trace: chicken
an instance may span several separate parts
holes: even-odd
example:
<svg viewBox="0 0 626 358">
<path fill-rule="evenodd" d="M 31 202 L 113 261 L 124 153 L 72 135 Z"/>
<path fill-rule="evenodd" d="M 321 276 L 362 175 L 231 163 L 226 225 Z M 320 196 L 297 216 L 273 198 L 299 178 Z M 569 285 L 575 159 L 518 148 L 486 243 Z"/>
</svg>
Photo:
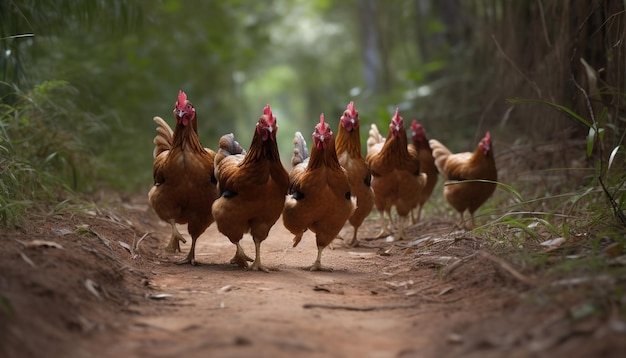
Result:
<svg viewBox="0 0 626 358">
<path fill-rule="evenodd" d="M 350 102 L 340 119 L 340 123 L 335 141 L 336 151 L 340 165 L 347 170 L 351 193 L 356 199 L 356 209 L 349 219 L 349 223 L 354 229 L 352 238 L 348 243 L 349 246 L 354 246 L 357 242 L 357 235 L 358 229 L 371 211 L 374 203 L 374 194 L 371 188 L 371 173 L 368 165 L 361 153 L 360 128 L 360 121 L 358 112 L 354 107 L 354 103 Z"/>
<path fill-rule="evenodd" d="M 453 153 L 437 140 L 431 138 L 429 142 L 437 168 L 446 181 L 444 185 L 444 197 L 451 206 L 461 214 L 460 226 L 468 228 L 465 224 L 464 215 L 465 211 L 469 211 L 472 228 L 474 224 L 474 212 L 495 192 L 497 177 L 497 172 L 490 132 L 486 132 L 485 136 L 478 144 L 474 152 Z M 459 183 L 467 180 L 485 180 L 490 182 Z"/>
<path fill-rule="evenodd" d="M 283 224 L 294 235 L 293 246 L 297 246 L 306 230 L 309 229 L 316 234 L 316 242 L 318 250 L 317 257 L 312 266 L 308 267 L 311 271 L 324 270 L 329 270 L 321 265 L 322 250 L 331 243 L 354 211 L 354 204 L 351 199 L 350 186 L 346 170 L 339 163 L 335 149 L 335 142 L 329 125 L 325 123 L 323 113 L 313 133 L 313 145 L 310 158 L 306 149 L 306 143 L 301 133 L 296 131 L 294 142 L 295 146 L 292 162 L 293 167 L 289 177 L 290 184 L 288 196 L 283 211 Z"/>
<path fill-rule="evenodd" d="M 371 124 L 370 135 L 367 142 L 368 152 L 366 158 L 372 173 L 372 188 L 374 192 L 374 203 L 381 217 L 381 231 L 379 236 L 388 235 L 389 230 L 385 222 L 385 212 L 389 218 L 391 224 L 391 210 L 394 206 L 398 215 L 398 230 L 396 234 L 397 238 L 401 239 L 405 237 L 404 229 L 406 220 L 411 210 L 417 206 L 419 195 L 426 183 L 426 173 L 420 173 L 420 162 L 415 150 L 410 151 L 407 145 L 407 138 L 403 120 L 397 108 L 389 127 L 389 133 L 387 138 L 382 137 L 375 124 Z"/>
<path fill-rule="evenodd" d="M 423 206 L 430 197 L 437 182 L 438 170 L 434 162 L 434 158 L 432 154 L 432 150 L 426 138 L 426 133 L 422 125 L 418 124 L 416 120 L 413 120 L 411 124 L 411 132 L 412 142 L 408 147 L 416 151 L 419 157 L 420 163 L 420 170 L 427 175 L 427 180 L 423 189 L 419 194 L 417 208 L 413 209 L 411 213 L 411 219 L 413 224 L 419 222 Z"/>
<path fill-rule="evenodd" d="M 197 121 L 195 109 L 184 92 L 180 91 L 173 111 L 177 122 L 173 132 L 167 123 L 161 117 L 155 117 L 154 121 L 158 124 L 155 140 L 153 171 L 154 185 L 149 192 L 148 197 L 152 207 L 161 220 L 168 222 L 171 226 L 172 236 L 165 250 L 173 252 L 180 251 L 179 241 L 187 242 L 176 228 L 176 224 L 188 224 L 187 230 L 192 239 L 191 247 L 187 256 L 176 263 L 189 263 L 195 266 L 195 246 L 197 238 L 210 226 L 213 221 L 211 210 L 212 203 L 217 198 L 216 181 L 213 174 L 215 152 L 202 146 L 199 140 L 197 132 Z"/>
<path fill-rule="evenodd" d="M 219 198 L 213 203 L 212 209 L 218 230 L 236 245 L 236 252 L 231 262 L 247 268 L 247 261 L 252 261 L 246 255 L 239 243 L 244 233 L 251 233 L 255 246 L 256 256 L 250 269 L 270 272 L 261 262 L 260 245 L 267 237 L 270 230 L 280 216 L 282 212 L 289 184 L 288 174 L 281 162 L 276 140 L 277 124 L 269 105 L 267 105 L 257 123 L 250 147 L 247 153 L 243 153 L 240 146 L 234 141 L 234 136 L 230 134 L 221 137 L 219 150 L 216 156 L 215 173 L 218 183 Z"/>
</svg>

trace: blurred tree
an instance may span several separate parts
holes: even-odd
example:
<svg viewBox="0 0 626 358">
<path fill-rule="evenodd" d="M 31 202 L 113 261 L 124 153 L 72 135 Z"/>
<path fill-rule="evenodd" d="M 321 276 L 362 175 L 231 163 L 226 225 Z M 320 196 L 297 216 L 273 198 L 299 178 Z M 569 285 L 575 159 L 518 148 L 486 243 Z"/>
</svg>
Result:
<svg viewBox="0 0 626 358">
<path fill-rule="evenodd" d="M 92 151 L 100 156 L 98 175 L 124 188 L 145 190 L 151 184 L 151 142 L 154 132 L 153 115 L 160 115 L 170 122 L 172 105 L 179 89 L 185 90 L 198 110 L 200 135 L 205 145 L 214 147 L 220 134 L 233 131 L 244 146 L 251 140 L 252 126 L 264 105 L 270 103 L 279 117 L 281 153 L 287 162 L 294 130 L 309 131 L 321 111 L 334 127 L 347 101 L 354 100 L 365 122 L 362 135 L 366 135 L 368 123 L 386 124 L 397 105 L 406 119 L 418 118 L 433 136 L 450 138 L 454 149 L 469 148 L 486 129 L 513 128 L 516 136 L 567 137 L 577 125 L 554 119 L 560 115 L 546 108 L 510 107 L 505 98 L 530 97 L 554 101 L 584 111 L 584 103 L 571 78 L 586 85 L 586 72 L 580 60 L 584 58 L 597 73 L 600 96 L 594 101 L 612 107 L 611 119 L 623 118 L 624 58 L 624 3 L 603 1 L 530 2 L 435 0 L 350 0 L 340 1 L 316 0 L 226 1 L 159 0 L 155 2 L 99 0 L 22 1 L 0 0 L 0 68 L 1 74 L 0 97 L 6 104 L 16 87 L 30 87 L 51 79 L 65 80 L 78 91 L 69 91 L 76 105 L 71 111 L 83 111 L 112 129 L 108 132 L 95 131 L 86 135 Z"/>
</svg>

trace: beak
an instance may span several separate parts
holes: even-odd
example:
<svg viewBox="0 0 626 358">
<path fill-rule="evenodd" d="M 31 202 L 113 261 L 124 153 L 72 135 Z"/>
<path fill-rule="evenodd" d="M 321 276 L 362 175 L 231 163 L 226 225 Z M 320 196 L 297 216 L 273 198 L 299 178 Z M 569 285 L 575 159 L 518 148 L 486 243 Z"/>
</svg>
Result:
<svg viewBox="0 0 626 358">
<path fill-rule="evenodd" d="M 185 112 L 184 110 L 178 110 L 177 116 L 180 118 L 182 118 L 184 116 Z"/>
</svg>

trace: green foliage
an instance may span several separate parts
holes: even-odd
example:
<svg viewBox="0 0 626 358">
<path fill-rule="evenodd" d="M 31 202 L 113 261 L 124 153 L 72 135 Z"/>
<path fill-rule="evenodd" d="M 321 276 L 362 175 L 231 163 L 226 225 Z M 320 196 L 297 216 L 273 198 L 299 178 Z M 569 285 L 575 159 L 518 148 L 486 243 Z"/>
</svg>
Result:
<svg viewBox="0 0 626 358">
<path fill-rule="evenodd" d="M 97 117 L 81 111 L 76 111 L 76 103 L 71 99 L 77 90 L 62 81 L 49 81 L 36 86 L 32 91 L 25 93 L 16 92 L 15 96 L 18 100 L 14 106 L 4 104 L 0 110 L 0 221 L 5 225 L 17 223 L 26 209 L 38 202 L 53 202 L 77 189 L 83 189 L 92 182 L 95 146 L 86 144 L 99 135 L 104 129 Z"/>
</svg>

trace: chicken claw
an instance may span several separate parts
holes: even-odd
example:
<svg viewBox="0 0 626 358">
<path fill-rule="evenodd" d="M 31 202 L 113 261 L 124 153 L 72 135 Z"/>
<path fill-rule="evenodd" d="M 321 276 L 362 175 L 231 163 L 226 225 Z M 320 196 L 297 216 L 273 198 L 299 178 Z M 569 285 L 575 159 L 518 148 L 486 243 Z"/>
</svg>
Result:
<svg viewBox="0 0 626 358">
<path fill-rule="evenodd" d="M 236 252 L 234 256 L 230 261 L 231 264 L 236 264 L 244 268 L 248 268 L 248 261 L 254 261 L 250 257 L 246 255 L 243 249 L 239 243 L 235 243 L 236 247 L 237 247 Z"/>
<path fill-rule="evenodd" d="M 319 247 L 318 248 L 318 253 L 316 261 L 310 266 L 303 268 L 306 270 L 313 271 L 317 271 L 332 272 L 333 270 L 332 268 L 324 267 L 321 264 L 321 255 L 324 248 L 325 247 L 321 246 Z"/>
<path fill-rule="evenodd" d="M 261 264 L 259 260 L 258 259 L 254 261 L 254 262 L 249 268 L 254 271 L 262 271 L 268 273 L 270 272 L 268 268 Z"/>
<path fill-rule="evenodd" d="M 177 229 L 175 222 L 170 222 L 170 224 L 172 228 L 172 235 L 170 240 L 168 244 L 165 248 L 166 251 L 175 253 L 176 252 L 181 252 L 180 246 L 179 242 L 181 241 L 186 244 L 186 239 L 181 235 Z"/>
<path fill-rule="evenodd" d="M 194 255 L 188 254 L 185 258 L 177 261 L 175 263 L 179 265 L 186 264 L 190 264 L 194 266 L 195 266 L 198 264 L 195 259 Z"/>
</svg>

